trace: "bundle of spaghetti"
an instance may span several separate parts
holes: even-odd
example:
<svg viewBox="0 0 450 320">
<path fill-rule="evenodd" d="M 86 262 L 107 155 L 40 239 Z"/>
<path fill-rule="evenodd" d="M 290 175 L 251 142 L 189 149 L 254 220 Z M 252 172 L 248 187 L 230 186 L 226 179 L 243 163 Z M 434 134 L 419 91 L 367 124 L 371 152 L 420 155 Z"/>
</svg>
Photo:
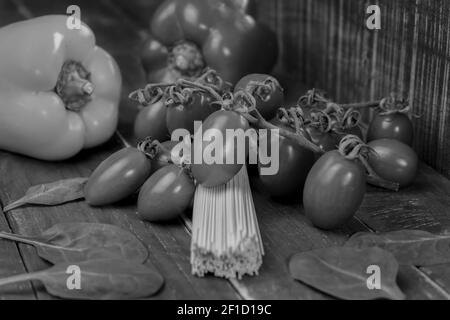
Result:
<svg viewBox="0 0 450 320">
<path fill-rule="evenodd" d="M 241 279 L 243 275 L 256 275 L 262 263 L 262 258 L 264 251 L 245 164 L 238 174 L 227 184 L 211 188 L 207 188 L 199 185 L 196 190 L 194 202 L 191 248 L 191 262 L 193 274 L 200 276 L 211 273 L 219 277 Z"/>
</svg>

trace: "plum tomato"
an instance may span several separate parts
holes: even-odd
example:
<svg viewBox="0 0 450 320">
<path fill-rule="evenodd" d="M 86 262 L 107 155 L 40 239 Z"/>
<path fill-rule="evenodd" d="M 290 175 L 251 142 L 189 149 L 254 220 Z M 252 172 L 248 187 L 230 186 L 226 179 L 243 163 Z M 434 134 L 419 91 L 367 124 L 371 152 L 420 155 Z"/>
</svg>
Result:
<svg viewBox="0 0 450 320">
<path fill-rule="evenodd" d="M 182 214 L 189 206 L 194 195 L 195 190 L 195 186 L 191 178 L 186 174 L 185 169 L 180 168 L 172 164 L 161 168 L 150 177 L 144 184 L 139 192 L 138 203 L 138 213 L 141 219 L 154 222 L 171 220 Z"/>
<path fill-rule="evenodd" d="M 204 122 L 202 127 L 203 135 L 202 143 L 196 143 L 194 138 L 194 144 L 192 148 L 192 158 L 191 171 L 194 178 L 201 184 L 206 187 L 212 187 L 227 183 L 230 180 L 239 172 L 243 164 L 237 161 L 238 153 L 243 152 L 239 149 L 239 145 L 237 136 L 231 139 L 227 138 L 226 131 L 228 128 L 235 133 L 239 130 L 243 135 L 249 126 L 248 121 L 241 115 L 237 112 L 225 110 L 219 110 L 209 116 Z M 221 140 L 219 143 L 222 154 L 218 162 L 207 163 L 204 158 L 205 150 L 212 148 L 216 141 L 215 132 L 217 130 L 221 133 L 223 140 L 223 146 Z M 228 154 L 233 153 L 234 157 L 233 163 L 227 163 L 226 159 L 232 157 Z M 196 155 L 202 155 L 201 163 L 195 163 Z M 248 148 L 245 148 L 244 163 L 248 153 Z"/>
<path fill-rule="evenodd" d="M 182 128 L 188 130 L 192 135 L 194 132 L 194 121 L 203 121 L 211 114 L 219 109 L 219 106 L 212 104 L 213 100 L 209 95 L 199 92 L 194 92 L 186 102 L 172 104 L 167 107 L 166 124 L 170 135 L 174 130 Z"/>
<path fill-rule="evenodd" d="M 164 103 L 163 98 L 161 100 L 142 108 L 137 115 L 135 120 L 134 127 L 134 131 L 135 135 L 138 140 L 143 140 L 148 137 L 152 137 L 152 138 L 160 141 L 164 141 L 170 138 L 166 123 L 167 108 Z"/>
<path fill-rule="evenodd" d="M 305 184 L 303 195 L 303 201 L 305 213 L 314 226 L 323 229 L 334 229 L 339 227 L 346 223 L 356 212 L 362 203 L 366 188 L 366 179 L 364 167 L 358 160 L 351 160 L 344 157 L 339 150 L 334 150 L 326 153 L 314 164 L 307 177 Z"/>
<path fill-rule="evenodd" d="M 243 77 L 236 85 L 234 91 L 235 93 L 241 90 L 249 92 L 256 100 L 256 107 L 263 117 L 268 120 L 272 119 L 276 114 L 277 110 L 284 105 L 284 95 L 283 90 L 278 81 L 272 76 L 264 74 L 250 74 Z"/>
<path fill-rule="evenodd" d="M 410 146 L 411 146 L 413 142 L 414 132 L 413 125 L 408 115 L 404 113 L 394 113 L 385 115 L 378 113 L 372 120 L 369 126 L 367 136 L 367 141 L 369 142 L 374 140 L 383 139 L 394 139 L 402 142 Z"/>
<path fill-rule="evenodd" d="M 391 181 L 399 183 L 400 187 L 405 187 L 412 184 L 417 174 L 418 166 L 418 157 L 415 151 L 410 147 L 404 143 L 393 139 L 380 139 L 369 142 L 368 145 L 376 152 L 371 152 L 369 155 L 369 163 L 373 170 L 382 178 Z"/>
<path fill-rule="evenodd" d="M 339 135 L 338 135 L 332 131 L 326 132 L 323 131 L 318 128 L 311 126 L 306 127 L 306 129 L 311 138 L 311 141 L 318 146 L 325 152 L 337 149 L 339 142 Z"/>
<path fill-rule="evenodd" d="M 315 160 L 315 156 L 313 152 L 300 146 L 294 140 L 270 132 L 267 139 L 279 139 L 279 169 L 277 173 L 273 175 L 261 175 L 261 169 L 265 166 L 259 162 L 258 167 L 259 177 L 260 183 L 263 188 L 269 195 L 278 200 L 289 200 L 293 199 L 301 201 L 305 181 L 309 171 L 313 165 Z M 273 143 L 267 142 L 269 156 L 272 152 L 270 147 Z M 308 132 L 302 132 L 307 139 L 310 139 Z"/>
<path fill-rule="evenodd" d="M 130 147 L 119 150 L 103 161 L 94 171 L 89 178 L 87 183 L 84 189 L 84 193 L 87 203 L 93 206 L 98 206 L 111 204 L 124 199 L 136 192 L 151 174 L 151 162 L 143 152 L 135 148 Z"/>
</svg>

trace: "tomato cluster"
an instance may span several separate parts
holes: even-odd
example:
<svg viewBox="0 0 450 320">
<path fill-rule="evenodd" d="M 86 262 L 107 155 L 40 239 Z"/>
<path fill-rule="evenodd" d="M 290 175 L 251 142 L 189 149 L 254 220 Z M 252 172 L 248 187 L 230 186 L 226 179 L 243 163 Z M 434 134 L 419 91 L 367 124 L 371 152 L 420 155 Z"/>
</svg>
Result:
<svg viewBox="0 0 450 320">
<path fill-rule="evenodd" d="M 257 144 L 264 144 L 268 148 L 267 153 L 278 152 L 278 170 L 273 174 L 263 174 L 269 165 L 258 155 L 256 184 L 276 201 L 303 202 L 305 213 L 313 225 L 325 229 L 339 228 L 355 214 L 363 200 L 367 183 L 391 189 L 407 187 L 415 180 L 418 163 L 417 155 L 408 144 L 412 144 L 412 125 L 403 102 L 391 97 L 376 104 L 378 110 L 369 127 L 366 144 L 360 122 L 359 104 L 340 105 L 330 101 L 314 90 L 301 98 L 295 107 L 285 108 L 283 89 L 274 77 L 262 74 L 250 74 L 245 76 L 233 87 L 224 81 L 212 70 L 208 70 L 194 81 L 182 79 L 170 84 L 151 84 L 130 94 L 130 98 L 140 103 L 142 107 L 135 120 L 135 132 L 137 137 L 144 140 L 135 148 L 126 148 L 117 152 L 101 163 L 93 173 L 85 187 L 86 200 L 92 205 L 105 205 L 119 201 L 138 192 L 138 214 L 143 219 L 153 221 L 170 220 L 180 215 L 190 204 L 194 195 L 196 183 L 211 188 L 227 183 L 239 172 L 244 164 L 237 161 L 238 154 L 243 151 L 237 149 L 236 135 L 229 139 L 226 131 L 245 133 L 248 128 L 271 129 L 264 134 L 259 131 Z M 215 139 L 215 130 L 225 138 L 222 150 L 216 156 L 221 162 L 192 161 L 196 154 L 201 154 Z M 193 145 L 189 135 L 181 141 L 170 141 L 169 136 L 175 129 L 185 129 L 194 139 Z M 196 120 L 203 121 L 201 131 L 193 126 Z M 202 135 L 201 143 L 194 142 L 196 134 Z M 187 154 L 179 154 L 179 144 L 189 148 L 181 150 Z M 249 159 L 249 149 L 245 148 L 245 159 Z M 277 151 L 271 149 L 277 141 Z"/>
<path fill-rule="evenodd" d="M 303 200 L 306 215 L 315 226 L 325 229 L 333 229 L 339 227 L 355 214 L 363 200 L 366 182 L 393 190 L 406 187 L 414 182 L 418 167 L 418 157 L 410 146 L 413 141 L 413 127 L 410 117 L 408 104 L 404 101 L 393 96 L 374 102 L 345 105 L 339 105 L 330 101 L 319 92 L 312 90 L 299 99 L 299 104 L 310 109 L 310 119 L 308 131 L 316 144 L 320 146 L 325 153 L 314 165 L 307 177 L 304 189 Z M 364 136 L 358 123 L 360 118 L 356 108 L 374 107 L 376 112 L 368 127 L 367 136 L 367 145 L 363 142 Z"/>
</svg>

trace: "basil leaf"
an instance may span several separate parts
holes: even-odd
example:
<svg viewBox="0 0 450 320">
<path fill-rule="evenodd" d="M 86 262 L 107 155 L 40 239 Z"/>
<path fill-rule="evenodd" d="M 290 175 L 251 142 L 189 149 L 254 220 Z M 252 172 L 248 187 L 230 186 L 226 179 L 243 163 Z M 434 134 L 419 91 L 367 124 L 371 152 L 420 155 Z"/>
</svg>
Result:
<svg viewBox="0 0 450 320">
<path fill-rule="evenodd" d="M 35 186 L 30 187 L 22 198 L 6 206 L 3 210 L 5 212 L 21 207 L 28 204 L 46 205 L 50 206 L 57 205 L 84 198 L 84 194 L 83 190 L 84 186 L 87 181 L 87 178 L 73 178 Z"/>
<path fill-rule="evenodd" d="M 33 237 L 0 232 L 0 238 L 7 239 L 35 246 L 40 257 L 54 264 L 65 262 L 78 262 L 92 259 L 121 258 L 138 262 L 144 262 L 148 256 L 148 249 L 133 234 L 114 225 L 94 223 L 63 223 L 55 225 L 41 234 Z"/>
<path fill-rule="evenodd" d="M 350 247 L 334 247 L 295 254 L 289 261 L 289 270 L 293 278 L 319 290 L 338 298 L 345 299 L 375 299 L 379 298 L 398 299 L 404 299 L 405 297 L 396 284 L 396 278 L 398 270 L 398 265 L 394 257 L 388 252 L 378 248 L 371 248 L 361 249 Z"/>
<path fill-rule="evenodd" d="M 20 282 L 32 280 L 38 280 L 42 282 L 46 289 L 50 294 L 61 298 L 72 299 L 90 299 L 94 300 L 105 299 L 133 299 L 144 298 L 152 295 L 159 291 L 163 284 L 164 280 L 160 273 L 150 266 L 124 260 L 111 260 L 94 260 L 82 262 L 74 264 L 70 263 L 64 263 L 56 265 L 47 270 L 0 279 L 0 286 Z"/>
<path fill-rule="evenodd" d="M 445 235 L 436 235 L 425 231 L 415 230 L 401 230 L 392 232 L 378 234 L 362 232 L 354 235 L 347 241 L 346 246 L 351 246 L 360 248 L 375 247 L 379 247 L 392 253 L 396 258 L 400 264 L 419 266 L 429 266 L 439 264 L 450 263 L 450 234 Z"/>
</svg>

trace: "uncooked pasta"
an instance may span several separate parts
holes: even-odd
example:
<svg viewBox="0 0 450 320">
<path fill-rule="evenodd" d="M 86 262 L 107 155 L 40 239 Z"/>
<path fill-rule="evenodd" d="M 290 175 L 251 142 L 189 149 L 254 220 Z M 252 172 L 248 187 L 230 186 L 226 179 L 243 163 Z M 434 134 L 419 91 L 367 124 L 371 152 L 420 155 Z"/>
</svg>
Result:
<svg viewBox="0 0 450 320">
<path fill-rule="evenodd" d="M 191 250 L 191 261 L 193 274 L 200 276 L 211 273 L 218 277 L 231 278 L 240 278 L 244 275 L 256 275 L 261 265 L 264 252 L 246 168 L 244 165 L 239 173 L 230 181 L 226 184 L 211 188 L 207 188 L 199 185 L 196 190 L 194 202 Z"/>
</svg>

